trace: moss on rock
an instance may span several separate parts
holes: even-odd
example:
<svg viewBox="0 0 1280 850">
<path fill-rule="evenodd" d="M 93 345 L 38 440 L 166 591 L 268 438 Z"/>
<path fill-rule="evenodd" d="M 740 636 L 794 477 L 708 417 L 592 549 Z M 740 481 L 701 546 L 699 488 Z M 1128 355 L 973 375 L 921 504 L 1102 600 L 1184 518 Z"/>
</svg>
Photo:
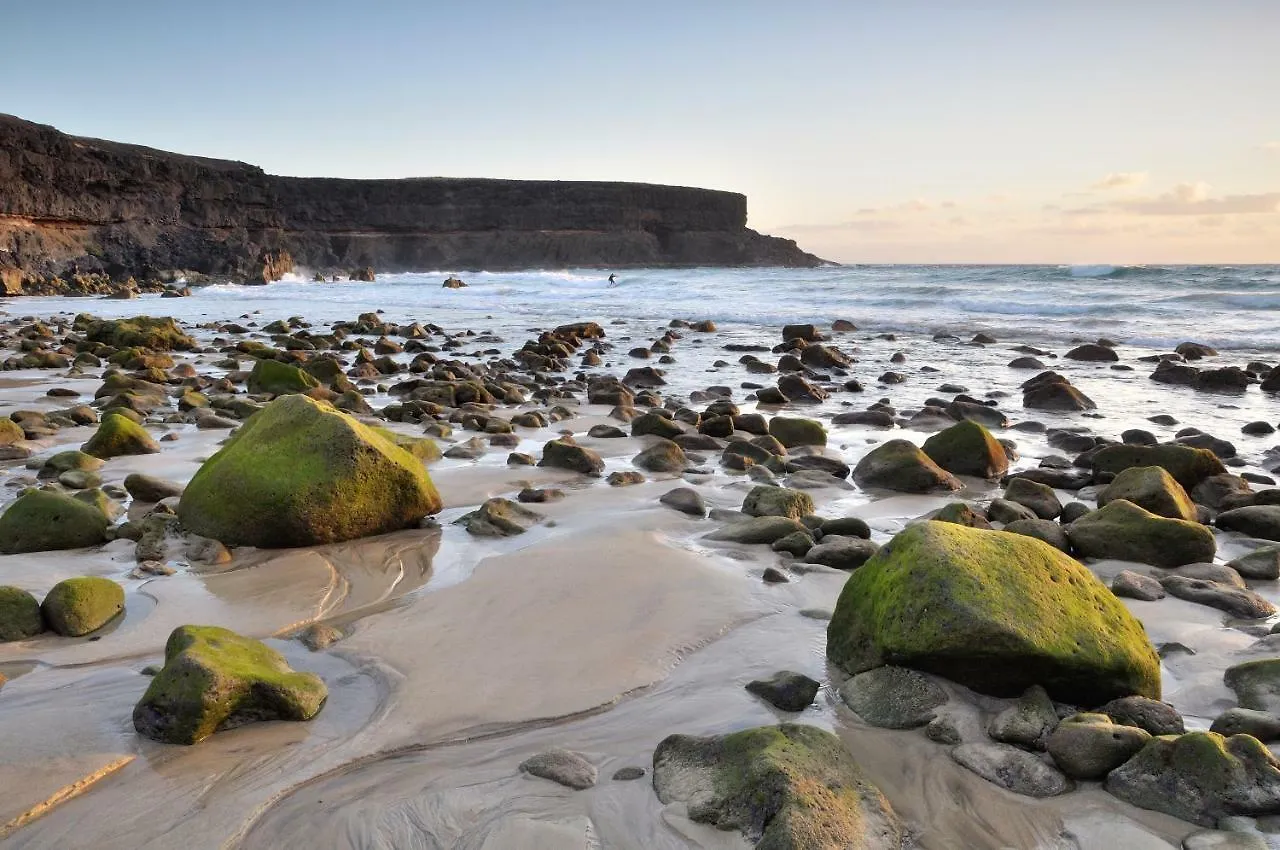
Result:
<svg viewBox="0 0 1280 850">
<path fill-rule="evenodd" d="M 1160 516 L 1194 522 L 1197 518 L 1196 509 L 1184 488 L 1164 469 L 1158 466 L 1130 467 L 1119 472 L 1114 479 L 1101 493 L 1098 498 L 1099 508 L 1118 499 L 1126 500 Z"/>
<path fill-rule="evenodd" d="M 104 542 L 104 533 L 109 523 L 103 512 L 92 506 L 61 493 L 39 490 L 30 490 L 25 493 L 0 516 L 0 554 L 10 554 L 71 549 L 97 545 Z"/>
<path fill-rule="evenodd" d="M 960 490 L 963 485 L 951 474 L 941 468 L 913 443 L 904 439 L 892 439 L 878 446 L 862 458 L 853 470 L 853 479 L 860 486 L 866 488 L 879 488 L 912 493 L 927 493 L 942 490 Z"/>
<path fill-rule="evenodd" d="M 827 433 L 825 427 L 819 422 L 813 419 L 775 416 L 769 420 L 769 434 L 779 441 L 786 448 L 801 446 L 825 446 L 827 442 Z"/>
<path fill-rule="evenodd" d="M 813 499 L 808 493 L 798 490 L 767 485 L 758 485 L 751 490 L 745 498 L 742 507 L 742 512 L 748 516 L 780 516 L 799 520 L 803 517 L 814 513 L 815 507 Z"/>
<path fill-rule="evenodd" d="M 690 820 L 741 832 L 754 846 L 771 850 L 870 850 L 901 845 L 906 830 L 880 791 L 868 782 L 837 736 L 812 726 L 785 724 L 775 727 L 762 727 L 717 737 L 669 736 L 660 743 L 654 753 L 654 788 L 662 803 L 685 802 Z"/>
<path fill-rule="evenodd" d="M 309 720 L 318 713 L 328 695 L 325 684 L 316 674 L 293 671 L 279 653 L 262 643 L 219 627 L 186 625 L 175 629 L 166 642 L 164 668 L 155 676 L 133 712 L 134 728 L 142 735 L 165 743 L 194 744 L 221 730 L 260 720 Z"/>
<path fill-rule="evenodd" d="M 100 343 L 121 349 L 130 348 L 143 348 L 156 351 L 179 350 L 189 350 L 195 347 L 195 341 L 181 330 L 173 318 L 143 316 L 114 320 L 93 320 L 83 314 L 77 317 L 76 325 L 84 325 L 86 338 L 90 342 Z M 82 324 L 82 319 L 88 320 Z"/>
<path fill-rule="evenodd" d="M 1189 491 L 1206 478 L 1215 475 L 1225 473 L 1226 469 L 1219 458 L 1208 450 L 1174 443 L 1167 443 L 1154 446 L 1119 444 L 1106 446 L 1093 455 L 1091 461 L 1095 473 L 1117 474 L 1131 467 L 1158 466 L 1164 468 L 1185 489 Z"/>
<path fill-rule="evenodd" d="M 1197 523 L 1161 517 L 1123 499 L 1117 499 L 1066 526 L 1066 533 L 1072 544 L 1083 557 L 1124 560 L 1164 567 L 1175 567 L 1187 564 L 1213 562 L 1217 543 L 1211 530 Z"/>
<path fill-rule="evenodd" d="M 139 424 L 129 418 L 118 413 L 109 413 L 103 417 L 96 434 L 80 448 L 85 453 L 103 459 L 108 459 L 119 456 L 157 453 L 161 450 L 155 439 Z"/>
<path fill-rule="evenodd" d="M 247 380 L 247 387 L 250 393 L 259 394 L 281 395 L 306 392 L 320 386 L 319 380 L 301 369 L 272 359 L 262 359 L 257 361 Z"/>
<path fill-rule="evenodd" d="M 77 577 L 61 581 L 50 590 L 41 604 L 41 612 L 50 629 L 61 635 L 75 637 L 88 634 L 101 628 L 123 612 L 125 600 L 123 588 L 115 582 L 102 577 Z"/>
<path fill-rule="evenodd" d="M 1087 568 L 1049 545 L 1030 537 L 931 521 L 908 527 L 848 578 L 828 628 L 828 658 L 851 674 L 890 664 L 934 672 L 984 693 L 1011 697 L 1038 683 L 1056 698 L 1078 704 L 1099 704 L 1115 697 L 1137 694 L 1160 697 L 1160 662 L 1141 625 Z"/>
<path fill-rule="evenodd" d="M 177 511 L 185 527 L 194 533 L 229 544 L 273 548 L 330 543 L 398 530 L 416 524 L 423 516 L 439 512 L 443 505 L 420 460 L 388 439 L 328 405 L 298 394 L 278 399 L 250 418 L 219 452 L 205 462 L 184 491 Z"/>
<path fill-rule="evenodd" d="M 923 443 L 922 450 L 933 462 L 948 472 L 959 475 L 969 475 L 984 478 L 996 478 L 1008 471 L 1009 459 L 1003 446 L 983 425 L 966 419 L 931 436 Z"/>
<path fill-rule="evenodd" d="M 13 586 L 0 586 L 0 642 L 23 640 L 44 631 L 44 626 L 39 603 L 33 595 L 27 591 Z"/>
</svg>

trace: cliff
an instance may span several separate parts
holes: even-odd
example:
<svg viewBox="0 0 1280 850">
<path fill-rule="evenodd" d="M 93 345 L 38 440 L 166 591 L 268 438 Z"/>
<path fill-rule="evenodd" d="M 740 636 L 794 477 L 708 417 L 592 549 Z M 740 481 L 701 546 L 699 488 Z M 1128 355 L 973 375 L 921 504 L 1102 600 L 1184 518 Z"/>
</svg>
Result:
<svg viewBox="0 0 1280 850">
<path fill-rule="evenodd" d="M 812 266 L 821 262 L 788 240 L 761 235 L 746 227 L 746 198 L 741 194 L 692 188 L 625 183 L 429 178 L 370 180 L 279 177 L 248 164 L 181 155 L 126 144 L 69 136 L 49 127 L 0 114 L 0 268 L 11 291 L 20 270 L 30 289 L 36 279 L 80 273 L 145 280 L 175 269 L 219 277 L 272 279 L 291 263 L 313 270 L 333 272 L 371 266 L 379 271 L 488 270 L 584 266 Z"/>
</svg>

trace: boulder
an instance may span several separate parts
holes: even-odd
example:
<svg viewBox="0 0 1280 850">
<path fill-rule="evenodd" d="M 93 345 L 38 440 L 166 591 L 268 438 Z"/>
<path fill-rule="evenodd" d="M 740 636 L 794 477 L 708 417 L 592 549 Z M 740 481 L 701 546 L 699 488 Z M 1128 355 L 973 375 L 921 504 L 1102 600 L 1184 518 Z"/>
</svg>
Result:
<svg viewBox="0 0 1280 850">
<path fill-rule="evenodd" d="M 489 498 L 477 509 L 454 520 L 454 524 L 463 526 L 471 535 L 485 537 L 514 536 L 524 532 L 543 521 L 543 516 L 511 500 L 503 498 Z"/>
<path fill-rule="evenodd" d="M 856 762 L 835 735 L 815 727 L 785 724 L 774 727 L 760 727 L 717 737 L 669 736 L 658 745 L 653 758 L 653 787 L 662 804 L 685 803 L 689 820 L 742 833 L 753 846 L 778 850 L 846 850 L 900 847 L 907 831 L 881 793 L 866 780 Z"/>
<path fill-rule="evenodd" d="M 1250 661 L 1235 665 L 1227 669 L 1224 674 L 1224 682 L 1235 694 L 1241 707 L 1280 715 L 1280 659 L 1273 658 Z"/>
<path fill-rule="evenodd" d="M 260 642 L 219 627 L 186 625 L 173 630 L 165 645 L 165 665 L 153 679 L 132 713 L 135 730 L 149 738 L 171 744 L 195 744 L 217 731 L 261 720 L 310 720 L 320 711 L 327 697 L 326 685 L 316 674 L 293 671 L 279 653 Z"/>
<path fill-rule="evenodd" d="M 1145 575 L 1129 570 L 1122 570 L 1113 579 L 1111 588 L 1115 596 L 1143 601 L 1157 601 L 1166 597 L 1166 593 L 1159 580 L 1151 576 Z"/>
<path fill-rule="evenodd" d="M 1097 713 L 1106 715 L 1118 724 L 1140 728 L 1155 736 L 1164 735 L 1182 735 L 1185 731 L 1184 720 L 1173 706 L 1167 703 L 1141 696 L 1128 696 L 1109 701 L 1096 710 Z"/>
<path fill-rule="evenodd" d="M 61 581 L 50 590 L 41 604 L 41 614 L 51 630 L 63 636 L 78 637 L 94 632 L 111 621 L 124 610 L 125 598 L 123 588 L 115 582 L 102 577 L 77 577 Z"/>
<path fill-rule="evenodd" d="M 1244 555 L 1238 557 L 1228 562 L 1227 566 L 1233 569 L 1244 578 L 1255 580 L 1274 580 L 1280 578 L 1280 546 L 1264 546 Z"/>
<path fill-rule="evenodd" d="M 890 663 L 936 673 L 984 693 L 1008 697 L 1040 683 L 1054 699 L 1085 705 L 1132 694 L 1160 696 L 1159 660 L 1141 625 L 1087 568 L 1056 549 L 1030 537 L 926 521 L 906 528 L 847 580 L 828 628 L 827 657 L 852 674 Z"/>
<path fill-rule="evenodd" d="M 1161 517 L 1120 498 L 1066 526 L 1066 531 L 1071 543 L 1082 556 L 1090 558 L 1124 560 L 1164 567 L 1175 567 L 1187 564 L 1212 561 L 1216 550 L 1216 542 L 1213 534 L 1207 527 L 1191 522 Z"/>
<path fill-rule="evenodd" d="M 1059 719 L 1053 704 L 1046 691 L 1040 685 L 1033 685 L 1011 706 L 999 712 L 988 725 L 988 734 L 993 740 L 1032 749 L 1043 749 L 1047 738 L 1058 725 Z"/>
<path fill-rule="evenodd" d="M 781 516 L 799 520 L 806 515 L 813 514 L 815 509 L 813 498 L 804 492 L 787 488 L 765 485 L 760 485 L 753 488 L 745 498 L 742 507 L 742 512 L 748 516 Z"/>
<path fill-rule="evenodd" d="M 803 532 L 807 530 L 803 524 L 793 518 L 778 516 L 764 516 L 750 518 L 729 524 L 706 535 L 705 539 L 712 541 L 751 544 L 771 544 L 781 538 L 798 531 Z"/>
<path fill-rule="evenodd" d="M 779 671 L 767 679 L 750 681 L 745 687 L 748 692 L 760 697 L 778 709 L 791 712 L 801 712 L 813 702 L 820 688 L 819 682 L 805 675 L 790 671 Z"/>
<path fill-rule="evenodd" d="M 1111 348 L 1093 343 L 1088 343 L 1077 346 L 1065 353 L 1064 358 L 1082 361 L 1105 362 L 1118 362 L 1119 358 L 1118 354 Z"/>
<path fill-rule="evenodd" d="M 843 570 L 852 570 L 861 566 L 874 555 L 879 548 L 878 544 L 866 539 L 824 534 L 823 539 L 804 554 L 804 562 L 811 564 L 817 564 Z"/>
<path fill-rule="evenodd" d="M 1164 469 L 1158 466 L 1126 468 L 1118 473 L 1113 481 L 1099 494 L 1097 501 L 1099 508 L 1119 499 L 1124 499 L 1158 516 L 1195 522 L 1197 518 L 1196 509 L 1184 488 Z"/>
<path fill-rule="evenodd" d="M 1225 511 L 1216 517 L 1216 525 L 1220 528 L 1245 534 L 1252 537 L 1275 541 L 1280 541 L 1280 505 L 1265 504 L 1267 505 L 1252 505 Z"/>
<path fill-rule="evenodd" d="M 1265 743 L 1280 739 L 1280 718 L 1270 713 L 1251 709 L 1237 707 L 1229 709 L 1213 721 L 1209 731 L 1228 737 L 1238 734 L 1247 734 Z"/>
<path fill-rule="evenodd" d="M 80 447 L 82 452 L 104 460 L 119 456 L 159 453 L 160 448 L 155 439 L 139 424 L 119 413 L 109 413 L 102 418 L 98 429 L 92 438 Z"/>
<path fill-rule="evenodd" d="M 1009 460 L 1003 445 L 982 425 L 974 421 L 965 420 L 929 437 L 922 446 L 923 452 L 942 469 L 957 475 L 969 475 L 984 478 L 998 478 L 1008 471 Z"/>
<path fill-rule="evenodd" d="M 1023 404 L 1024 408 L 1069 412 L 1078 412 L 1096 409 L 1096 404 L 1061 376 L 1051 371 L 1040 375 L 1023 384 Z"/>
<path fill-rule="evenodd" d="M 578 445 L 568 438 L 562 438 L 549 441 L 544 445 L 541 459 L 537 466 L 564 469 L 595 477 L 600 477 L 605 467 L 603 459 L 594 451 Z"/>
<path fill-rule="evenodd" d="M 519 770 L 532 776 L 546 779 L 574 790 L 584 790 L 595 785 L 597 778 L 597 768 L 582 756 L 576 753 L 561 749 L 556 749 L 530 757 L 519 765 Z"/>
<path fill-rule="evenodd" d="M 11 554 L 72 549 L 98 545 L 104 541 L 109 521 L 104 513 L 91 505 L 61 493 L 39 490 L 29 490 L 12 503 L 0 517 L 0 554 Z"/>
<path fill-rule="evenodd" d="M 45 630 L 39 603 L 33 595 L 27 591 L 13 586 L 0 586 L 0 642 L 6 642 L 23 640 L 34 636 Z"/>
<path fill-rule="evenodd" d="M 180 496 L 184 488 L 182 484 L 139 473 L 131 473 L 125 477 L 123 484 L 126 490 L 135 501 L 147 503 L 156 503 L 168 498 Z"/>
<path fill-rule="evenodd" d="M 705 501 L 699 492 L 690 487 L 679 487 L 665 493 L 659 498 L 659 502 L 680 512 L 700 518 L 706 516 L 707 510 Z"/>
<path fill-rule="evenodd" d="M 927 516 L 928 519 L 944 522 L 949 522 L 974 528 L 990 529 L 992 527 L 986 516 L 967 503 L 963 502 L 952 502 Z"/>
<path fill-rule="evenodd" d="M 1052 520 L 1061 514 L 1062 505 L 1052 487 L 1026 478 L 1014 478 L 1009 481 L 1003 499 L 1021 505 L 1031 510 L 1040 519 Z"/>
<path fill-rule="evenodd" d="M 1072 716 L 1062 721 L 1048 738 L 1046 747 L 1058 768 L 1068 777 L 1079 780 L 1099 780 L 1140 751 L 1151 738 L 1149 733 L 1139 728 L 1115 724 L 1106 715 L 1085 713 Z"/>
<path fill-rule="evenodd" d="M 769 420 L 769 434 L 775 438 L 786 448 L 801 446 L 825 446 L 827 442 L 827 433 L 825 427 L 818 421 L 811 419 L 775 416 Z"/>
<path fill-rule="evenodd" d="M 195 340 L 183 332 L 172 318 L 162 317 L 137 316 L 118 320 L 88 320 L 84 337 L 90 342 L 100 343 L 121 349 L 134 348 L 143 348 L 155 351 L 189 350 L 195 347 Z"/>
<path fill-rule="evenodd" d="M 1259 594 L 1242 587 L 1237 587 L 1225 583 L 1182 575 L 1161 576 L 1160 584 L 1168 594 L 1177 598 L 1222 610 L 1234 617 L 1245 619 L 1263 619 L 1277 612 L 1275 606 Z"/>
<path fill-rule="evenodd" d="M 441 511 L 442 503 L 420 460 L 390 440 L 346 414 L 303 395 L 285 395 L 252 416 L 223 447 L 201 466 L 183 493 L 177 512 L 185 528 L 225 544 L 278 548 L 337 542 L 403 529 L 417 524 L 424 516 Z"/>
<path fill-rule="evenodd" d="M 916 444 L 904 439 L 894 439 L 881 444 L 862 458 L 853 470 L 853 479 L 860 487 L 885 489 L 911 493 L 928 493 L 943 490 L 960 490 L 963 486 L 959 480 L 936 464 Z"/>
<path fill-rule="evenodd" d="M 1016 520 L 1005 525 L 1003 530 L 1009 533 L 1025 535 L 1042 541 L 1064 552 L 1070 552 L 1070 543 L 1062 526 L 1058 523 L 1051 520 L 1035 518 Z"/>
<path fill-rule="evenodd" d="M 248 392 L 255 394 L 264 394 L 276 396 L 297 393 L 305 393 L 320 386 L 320 380 L 299 368 L 271 359 L 262 359 L 257 361 L 247 380 Z"/>
<path fill-rule="evenodd" d="M 1074 783 L 1058 771 L 1048 765 L 1038 756 L 1008 744 L 992 743 L 971 743 L 958 745 L 951 752 L 952 758 L 959 764 L 990 782 L 1016 794 L 1039 798 L 1055 796 L 1074 790 Z"/>
<path fill-rule="evenodd" d="M 1156 466 L 1164 468 L 1186 491 L 1191 491 L 1202 481 L 1210 476 L 1225 473 L 1226 469 L 1218 457 L 1208 450 L 1177 444 L 1168 443 L 1155 446 L 1116 444 L 1103 447 L 1093 454 L 1089 461 L 1096 475 L 1103 474 L 1117 475 L 1127 468 Z"/>
<path fill-rule="evenodd" d="M 651 472 L 662 473 L 679 473 L 689 466 L 689 460 L 682 448 L 672 440 L 657 438 L 654 443 L 643 450 L 632 459 L 633 464 L 640 468 Z"/>
<path fill-rule="evenodd" d="M 1280 762 L 1256 739 L 1246 735 L 1238 735 L 1227 738 L 1212 732 L 1193 732 L 1174 737 L 1154 737 L 1132 758 L 1106 775 L 1105 789 L 1117 797 L 1138 807 L 1162 812 L 1202 826 L 1214 826 L 1219 818 L 1236 815 L 1257 816 L 1280 814 Z"/>
<path fill-rule="evenodd" d="M 911 669 L 892 666 L 883 666 L 862 672 L 850 678 L 839 689 L 840 698 L 868 724 L 882 728 L 905 729 L 918 727 L 926 724 L 936 716 L 935 710 L 948 702 L 946 691 L 926 675 Z"/>
</svg>

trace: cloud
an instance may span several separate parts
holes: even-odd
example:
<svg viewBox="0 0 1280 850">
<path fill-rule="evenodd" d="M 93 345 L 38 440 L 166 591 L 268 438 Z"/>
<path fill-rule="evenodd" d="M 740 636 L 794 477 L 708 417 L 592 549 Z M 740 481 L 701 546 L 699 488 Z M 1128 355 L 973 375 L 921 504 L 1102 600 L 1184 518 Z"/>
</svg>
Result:
<svg viewBox="0 0 1280 850">
<path fill-rule="evenodd" d="M 1210 197 L 1210 187 L 1205 182 L 1177 184 L 1171 191 L 1155 197 L 1116 202 L 1112 205 L 1113 209 L 1140 215 L 1231 215 L 1280 213 L 1280 192 L 1229 195 L 1218 198 Z"/>
<path fill-rule="evenodd" d="M 1269 141 L 1258 146 L 1264 152 L 1275 154 L 1280 154 L 1280 141 Z"/>
<path fill-rule="evenodd" d="M 1145 183 L 1148 177 L 1147 172 L 1111 172 L 1101 180 L 1091 186 L 1092 189 L 1103 190 L 1110 190 L 1135 188 Z"/>
</svg>

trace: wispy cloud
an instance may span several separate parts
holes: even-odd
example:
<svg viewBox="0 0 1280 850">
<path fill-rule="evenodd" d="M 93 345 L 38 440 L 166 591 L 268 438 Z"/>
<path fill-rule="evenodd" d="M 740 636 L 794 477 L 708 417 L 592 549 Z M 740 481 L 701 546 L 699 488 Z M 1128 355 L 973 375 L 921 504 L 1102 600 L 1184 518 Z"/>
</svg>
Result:
<svg viewBox="0 0 1280 850">
<path fill-rule="evenodd" d="M 1148 172 L 1112 172 L 1096 183 L 1092 184 L 1091 188 L 1098 190 L 1112 190 L 1136 188 L 1146 182 L 1148 176 Z"/>
<path fill-rule="evenodd" d="M 1211 197 L 1209 185 L 1202 182 L 1177 184 L 1171 191 L 1155 197 L 1115 202 L 1112 207 L 1119 210 L 1140 215 L 1222 215 L 1267 214 L 1280 212 L 1280 192 L 1228 195 L 1217 198 Z"/>
</svg>

